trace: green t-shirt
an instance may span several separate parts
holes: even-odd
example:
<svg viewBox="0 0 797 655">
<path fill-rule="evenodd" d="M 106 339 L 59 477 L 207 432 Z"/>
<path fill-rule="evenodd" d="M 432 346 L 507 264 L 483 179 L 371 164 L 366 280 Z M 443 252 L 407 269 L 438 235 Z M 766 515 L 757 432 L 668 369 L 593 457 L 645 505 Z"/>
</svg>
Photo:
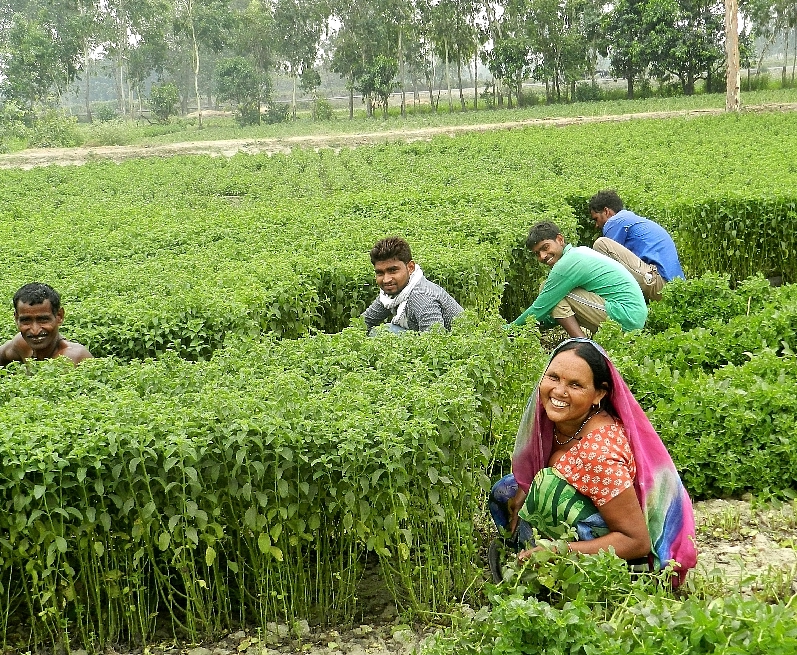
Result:
<svg viewBox="0 0 797 655">
<path fill-rule="evenodd" d="M 579 287 L 596 294 L 603 298 L 608 317 L 619 323 L 624 331 L 643 329 L 648 311 L 641 289 L 629 271 L 616 261 L 588 247 L 567 244 L 560 259 L 553 266 L 538 297 L 531 306 L 512 323 L 516 325 L 524 325 L 529 317 L 533 316 L 537 321 L 546 319 L 554 307 L 573 289 Z"/>
</svg>

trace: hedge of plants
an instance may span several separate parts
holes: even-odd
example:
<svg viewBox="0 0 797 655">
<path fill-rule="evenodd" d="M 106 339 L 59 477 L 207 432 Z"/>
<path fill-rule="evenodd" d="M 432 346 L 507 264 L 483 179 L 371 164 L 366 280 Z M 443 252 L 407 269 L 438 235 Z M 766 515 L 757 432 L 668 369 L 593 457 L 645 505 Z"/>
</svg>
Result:
<svg viewBox="0 0 797 655">
<path fill-rule="evenodd" d="M 149 641 L 163 624 L 193 640 L 242 624 L 263 626 L 270 620 L 352 620 L 358 609 L 358 582 L 365 565 L 376 560 L 399 607 L 418 614 L 439 612 L 482 591 L 483 572 L 478 556 L 486 488 L 507 467 L 520 412 L 547 359 L 537 327 L 503 329 L 534 298 L 544 272 L 523 246 L 529 225 L 539 220 L 555 220 L 570 241 L 586 243 L 595 235 L 585 215 L 586 199 L 599 188 L 618 187 L 630 207 L 665 223 L 676 236 L 690 280 L 670 283 L 641 333 L 626 334 L 608 323 L 597 334 L 664 438 L 695 499 L 752 492 L 782 493 L 795 478 L 795 320 L 793 207 L 787 189 L 794 188 L 791 113 L 533 129 L 340 151 L 296 152 L 288 156 L 193 157 L 1 172 L 0 214 L 7 228 L 0 296 L 8 299 L 21 284 L 38 278 L 61 290 L 67 314 L 63 332 L 101 356 L 76 368 L 60 360 L 0 369 L 0 630 L 3 640 L 24 632 L 25 648 Z M 451 333 L 368 338 L 359 315 L 376 294 L 368 249 L 389 233 L 407 236 L 425 273 L 451 291 L 468 310 Z M 766 279 L 775 272 L 788 284 L 775 290 Z M 13 335 L 10 301 L 4 337 Z M 638 611 L 659 611 L 658 599 Z M 728 161 L 719 171 L 717 152 Z"/>
<path fill-rule="evenodd" d="M 2 615 L 12 626 L 22 622 L 38 646 L 69 641 L 149 640 L 164 621 L 187 639 L 210 635 L 235 624 L 261 625 L 303 617 L 345 621 L 355 612 L 357 584 L 369 554 L 377 559 L 401 607 L 431 610 L 443 608 L 451 597 L 465 594 L 479 575 L 472 513 L 486 487 L 491 422 L 501 421 L 494 408 L 511 405 L 523 392 L 517 362 L 543 358 L 538 340 L 508 340 L 498 323 L 400 339 L 366 336 L 361 324 L 338 334 L 288 341 L 247 342 L 220 350 L 209 362 L 189 362 L 172 354 L 128 365 L 111 358 L 88 360 L 78 368 L 63 360 L 8 366 L 0 378 L 3 430 L 0 442 L 0 574 Z"/>
</svg>

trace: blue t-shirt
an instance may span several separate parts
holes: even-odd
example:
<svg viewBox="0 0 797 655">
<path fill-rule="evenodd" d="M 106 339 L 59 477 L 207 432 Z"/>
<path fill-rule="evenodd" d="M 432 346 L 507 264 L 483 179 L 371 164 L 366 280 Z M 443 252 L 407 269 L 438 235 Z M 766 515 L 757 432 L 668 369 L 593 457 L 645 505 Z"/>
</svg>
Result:
<svg viewBox="0 0 797 655">
<path fill-rule="evenodd" d="M 665 229 L 652 220 L 638 216 L 629 210 L 624 209 L 608 219 L 603 228 L 603 235 L 620 244 L 635 254 L 644 262 L 655 265 L 662 278 L 668 282 L 676 277 L 685 278 L 684 273 L 681 266 L 673 239 Z"/>
</svg>

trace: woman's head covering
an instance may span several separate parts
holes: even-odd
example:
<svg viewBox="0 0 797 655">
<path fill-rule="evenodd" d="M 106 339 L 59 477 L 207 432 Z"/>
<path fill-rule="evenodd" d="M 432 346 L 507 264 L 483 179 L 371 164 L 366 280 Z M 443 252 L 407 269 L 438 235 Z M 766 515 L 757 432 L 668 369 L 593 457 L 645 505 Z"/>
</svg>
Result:
<svg viewBox="0 0 797 655">
<path fill-rule="evenodd" d="M 673 586 L 678 586 L 683 580 L 687 571 L 695 566 L 697 557 L 694 519 L 691 502 L 668 452 L 646 415 L 623 379 L 601 347 L 589 339 L 569 339 L 558 346 L 551 355 L 552 360 L 564 344 L 574 341 L 588 343 L 603 356 L 611 372 L 612 388 L 609 398 L 623 426 L 636 462 L 635 491 L 647 523 L 651 539 L 653 566 L 657 571 L 671 561 L 677 563 Z M 527 491 L 536 473 L 546 466 L 552 449 L 553 435 L 553 424 L 547 416 L 539 400 L 539 383 L 527 405 L 518 430 L 512 461 L 513 472 L 519 486 Z"/>
</svg>

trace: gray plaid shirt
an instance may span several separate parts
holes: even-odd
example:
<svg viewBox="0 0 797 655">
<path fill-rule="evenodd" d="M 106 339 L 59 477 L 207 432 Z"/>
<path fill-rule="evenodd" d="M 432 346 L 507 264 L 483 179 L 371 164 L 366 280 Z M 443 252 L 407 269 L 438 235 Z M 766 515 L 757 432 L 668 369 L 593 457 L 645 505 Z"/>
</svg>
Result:
<svg viewBox="0 0 797 655">
<path fill-rule="evenodd" d="M 454 318 L 464 311 L 454 298 L 438 285 L 424 278 L 418 284 L 411 292 L 407 300 L 406 311 L 407 323 L 409 330 L 421 332 L 428 330 L 433 324 L 442 323 L 446 329 L 450 330 Z M 385 307 L 377 298 L 362 315 L 369 330 L 383 322 L 391 320 L 395 316 L 395 312 Z"/>
</svg>

